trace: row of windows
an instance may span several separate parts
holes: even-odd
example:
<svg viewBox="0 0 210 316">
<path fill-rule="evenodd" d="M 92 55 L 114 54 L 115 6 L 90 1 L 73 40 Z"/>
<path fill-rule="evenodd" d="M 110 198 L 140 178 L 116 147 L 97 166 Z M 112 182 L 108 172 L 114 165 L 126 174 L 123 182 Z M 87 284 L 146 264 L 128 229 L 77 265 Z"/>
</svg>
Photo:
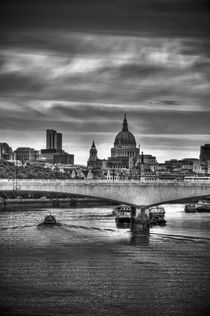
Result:
<svg viewBox="0 0 210 316">
<path fill-rule="evenodd" d="M 210 181 L 210 177 L 186 177 L 185 176 L 184 181 Z"/>
</svg>

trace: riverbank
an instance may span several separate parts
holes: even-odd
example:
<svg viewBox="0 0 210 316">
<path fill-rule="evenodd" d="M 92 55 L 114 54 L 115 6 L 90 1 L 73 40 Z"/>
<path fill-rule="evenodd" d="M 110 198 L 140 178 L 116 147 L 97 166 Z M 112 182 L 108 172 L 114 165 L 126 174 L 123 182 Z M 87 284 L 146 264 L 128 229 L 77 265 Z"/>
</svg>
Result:
<svg viewBox="0 0 210 316">
<path fill-rule="evenodd" d="M 59 207 L 63 208 L 76 207 L 84 207 L 101 206 L 114 205 L 111 202 L 92 198 L 57 198 L 35 199 L 29 198 L 31 199 L 8 199 L 1 201 L 0 202 L 0 210 L 8 210 L 12 209 L 13 210 L 17 208 L 19 209 L 36 208 L 55 208 Z"/>
</svg>

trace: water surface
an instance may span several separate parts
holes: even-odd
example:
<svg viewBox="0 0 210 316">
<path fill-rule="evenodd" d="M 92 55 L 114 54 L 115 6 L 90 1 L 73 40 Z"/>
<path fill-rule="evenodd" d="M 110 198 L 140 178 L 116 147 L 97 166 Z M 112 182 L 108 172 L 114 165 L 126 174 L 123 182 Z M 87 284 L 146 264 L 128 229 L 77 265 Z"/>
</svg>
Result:
<svg viewBox="0 0 210 316">
<path fill-rule="evenodd" d="M 184 205 L 165 205 L 167 225 L 163 227 L 155 226 L 150 231 L 150 235 L 146 236 L 132 233 L 127 229 L 117 229 L 115 223 L 111 207 L 64 209 L 52 209 L 61 225 L 53 227 L 37 226 L 50 210 L 34 210 L 6 212 L 1 212 L 0 217 L 1 250 L 0 273 L 1 282 L 0 287 L 1 294 L 0 301 L 1 315 L 206 315 L 210 312 L 210 214 L 206 213 L 184 214 Z"/>
</svg>

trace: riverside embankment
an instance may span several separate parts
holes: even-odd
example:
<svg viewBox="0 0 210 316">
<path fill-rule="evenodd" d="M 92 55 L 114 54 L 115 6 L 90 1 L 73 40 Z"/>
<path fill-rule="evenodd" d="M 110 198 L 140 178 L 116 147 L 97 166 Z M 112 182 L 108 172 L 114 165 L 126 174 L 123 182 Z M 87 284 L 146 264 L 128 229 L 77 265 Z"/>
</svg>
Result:
<svg viewBox="0 0 210 316">
<path fill-rule="evenodd" d="M 19 208 L 25 209 L 30 208 L 49 208 L 58 207 L 62 208 L 77 207 L 88 207 L 95 206 L 112 205 L 109 202 L 97 199 L 85 197 L 86 198 L 74 198 L 70 197 L 72 198 L 48 198 L 44 199 L 40 198 L 26 198 L 2 199 L 0 202 L 0 210 L 7 210 Z"/>
</svg>

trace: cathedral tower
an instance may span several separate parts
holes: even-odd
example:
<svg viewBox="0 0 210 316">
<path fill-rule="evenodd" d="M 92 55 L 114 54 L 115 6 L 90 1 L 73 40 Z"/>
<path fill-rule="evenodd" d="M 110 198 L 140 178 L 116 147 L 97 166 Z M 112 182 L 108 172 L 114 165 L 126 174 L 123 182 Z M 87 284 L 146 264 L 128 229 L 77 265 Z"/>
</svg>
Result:
<svg viewBox="0 0 210 316">
<path fill-rule="evenodd" d="M 89 161 L 96 161 L 98 159 L 97 155 L 97 151 L 94 140 L 93 141 L 90 151 Z"/>
<path fill-rule="evenodd" d="M 99 158 L 98 160 L 97 151 L 94 140 L 93 141 L 92 146 L 91 146 L 89 158 L 87 164 L 88 167 L 95 168 L 100 168 L 101 166 L 101 161 Z"/>
</svg>

